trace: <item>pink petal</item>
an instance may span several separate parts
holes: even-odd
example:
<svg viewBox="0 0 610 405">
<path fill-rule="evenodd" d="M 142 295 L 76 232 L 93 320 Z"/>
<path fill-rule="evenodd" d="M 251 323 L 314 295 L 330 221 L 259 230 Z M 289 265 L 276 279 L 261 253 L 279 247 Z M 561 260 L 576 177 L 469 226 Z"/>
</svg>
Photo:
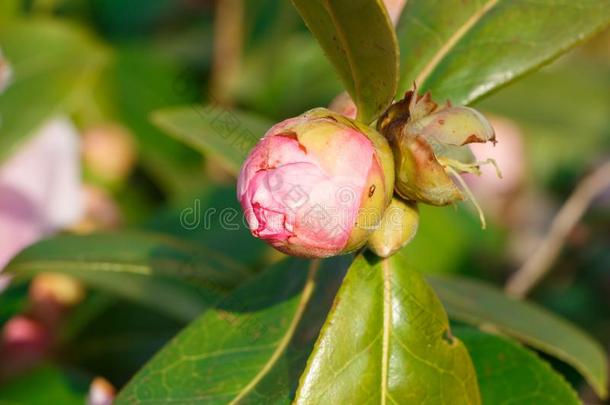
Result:
<svg viewBox="0 0 610 405">
<path fill-rule="evenodd" d="M 44 236 L 74 223 L 81 217 L 83 211 L 81 193 L 79 146 L 79 138 L 75 128 L 68 119 L 56 119 L 46 123 L 43 127 L 10 158 L 0 168 L 0 268 L 2 268 L 15 253 Z"/>
</svg>

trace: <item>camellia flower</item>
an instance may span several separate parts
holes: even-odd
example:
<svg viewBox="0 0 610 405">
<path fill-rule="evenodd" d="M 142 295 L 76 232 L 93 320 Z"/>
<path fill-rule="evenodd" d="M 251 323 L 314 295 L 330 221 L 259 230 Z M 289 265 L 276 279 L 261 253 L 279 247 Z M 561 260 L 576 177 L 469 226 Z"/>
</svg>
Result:
<svg viewBox="0 0 610 405">
<path fill-rule="evenodd" d="M 392 197 L 394 178 L 393 158 L 388 143 L 381 135 L 371 128 L 323 108 L 318 108 L 282 122 L 271 128 L 250 153 L 242 168 L 238 179 L 237 194 L 252 233 L 284 253 L 305 257 L 326 257 L 356 250 L 365 244 L 369 235 L 378 225 Z"/>
</svg>

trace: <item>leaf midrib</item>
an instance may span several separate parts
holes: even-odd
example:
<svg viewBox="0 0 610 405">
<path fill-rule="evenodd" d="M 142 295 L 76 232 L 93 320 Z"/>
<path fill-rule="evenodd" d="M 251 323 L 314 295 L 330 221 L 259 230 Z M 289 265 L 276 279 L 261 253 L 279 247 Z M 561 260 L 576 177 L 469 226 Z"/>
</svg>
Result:
<svg viewBox="0 0 610 405">
<path fill-rule="evenodd" d="M 417 86 L 421 87 L 431 74 L 445 57 L 473 26 L 477 23 L 497 4 L 499 0 L 489 0 L 475 13 L 457 30 L 453 33 L 445 43 L 430 60 L 420 72 L 415 81 Z"/>
<path fill-rule="evenodd" d="M 389 259 L 384 259 L 381 264 L 382 265 L 383 279 L 383 322 L 381 372 L 381 404 L 386 405 L 386 399 L 389 395 L 388 390 L 389 349 L 390 335 L 392 333 L 391 314 L 392 302 L 391 285 L 391 270 L 389 264 Z"/>
<path fill-rule="evenodd" d="M 228 405 L 238 404 L 249 392 L 253 390 L 256 386 L 268 373 L 283 354 L 291 340 L 302 318 L 308 303 L 313 294 L 315 283 L 315 276 L 320 265 L 320 260 L 312 260 L 309 267 L 306 281 L 303 290 L 302 295 L 292 320 L 289 326 L 273 354 L 256 375 L 252 379 L 237 395 Z"/>
<path fill-rule="evenodd" d="M 17 264 L 7 267 L 7 272 L 14 273 L 17 275 L 30 274 L 28 270 L 35 271 L 70 270 L 72 271 L 85 268 L 89 271 L 95 272 L 112 273 L 122 273 L 141 276 L 147 276 L 151 277 L 156 276 L 167 277 L 171 277 L 172 273 L 155 272 L 152 265 L 154 261 L 145 264 L 141 264 L 124 261 L 99 260 L 91 261 L 47 260 L 37 260 Z M 208 278 L 204 277 L 206 275 L 219 274 L 213 267 L 208 267 L 202 264 L 201 269 L 211 272 L 200 277 L 191 277 L 202 280 L 208 281 Z M 167 259 L 164 263 L 169 265 L 173 269 L 182 269 L 183 263 L 177 260 Z M 178 280 L 182 277 L 176 277 Z"/>
</svg>

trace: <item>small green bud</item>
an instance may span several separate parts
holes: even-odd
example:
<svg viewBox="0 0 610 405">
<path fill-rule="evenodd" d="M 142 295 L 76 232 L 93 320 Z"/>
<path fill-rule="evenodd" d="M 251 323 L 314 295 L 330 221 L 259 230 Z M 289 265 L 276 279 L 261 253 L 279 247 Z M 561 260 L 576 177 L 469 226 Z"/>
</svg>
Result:
<svg viewBox="0 0 610 405">
<path fill-rule="evenodd" d="M 379 226 L 371 235 L 368 242 L 368 247 L 377 255 L 381 257 L 389 257 L 406 245 L 413 239 L 417 232 L 419 221 L 419 214 L 417 206 L 415 202 L 406 202 L 398 198 L 394 197 L 386 210 Z"/>
</svg>

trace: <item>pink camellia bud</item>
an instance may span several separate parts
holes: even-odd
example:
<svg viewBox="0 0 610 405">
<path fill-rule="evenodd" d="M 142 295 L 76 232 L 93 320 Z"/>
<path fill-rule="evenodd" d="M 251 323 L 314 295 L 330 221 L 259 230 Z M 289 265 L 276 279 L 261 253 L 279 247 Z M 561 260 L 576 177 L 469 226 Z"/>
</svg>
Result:
<svg viewBox="0 0 610 405">
<path fill-rule="evenodd" d="M 323 108 L 318 108 L 282 122 L 271 128 L 250 153 L 242 168 L 238 179 L 237 194 L 245 213 L 246 219 L 253 235 L 264 240 L 280 251 L 291 255 L 305 257 L 325 257 L 350 252 L 363 246 L 371 232 L 377 227 L 392 197 L 394 178 L 393 157 L 389 146 L 384 137 L 369 127 L 336 113 Z"/>
</svg>

